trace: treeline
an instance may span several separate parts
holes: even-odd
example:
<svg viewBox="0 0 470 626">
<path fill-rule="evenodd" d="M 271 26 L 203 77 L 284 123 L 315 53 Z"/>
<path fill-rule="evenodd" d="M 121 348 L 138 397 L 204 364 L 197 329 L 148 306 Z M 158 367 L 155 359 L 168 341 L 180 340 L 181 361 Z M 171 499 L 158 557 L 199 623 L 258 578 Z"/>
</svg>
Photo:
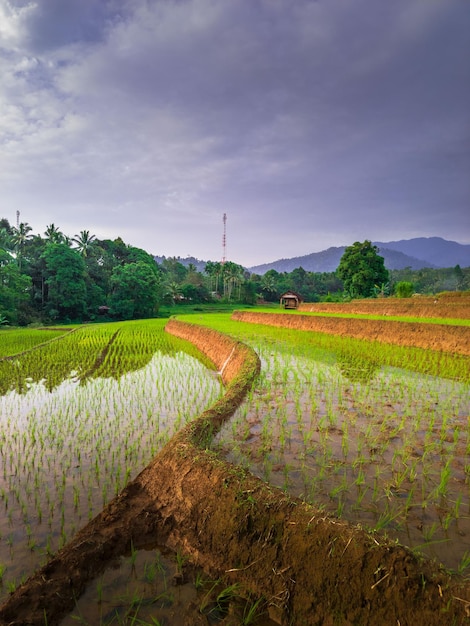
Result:
<svg viewBox="0 0 470 626">
<path fill-rule="evenodd" d="M 268 302 L 278 302 L 281 295 L 290 289 L 300 293 L 305 301 L 341 300 L 345 298 L 344 285 L 336 273 L 314 273 L 298 268 L 289 273 L 282 273 L 272 270 L 261 276 L 247 272 L 243 267 L 232 262 L 207 262 L 203 271 L 199 271 L 193 263 L 186 265 L 176 258 L 163 258 L 160 264 L 145 250 L 126 244 L 121 238 L 100 240 L 86 230 L 72 237 L 66 235 L 52 223 L 41 236 L 33 234 L 31 226 L 24 222 L 13 228 L 6 219 L 0 219 L 0 324 L 25 325 L 33 323 L 81 322 L 102 319 L 120 320 L 155 316 L 162 305 L 207 303 L 221 301 L 255 304 L 261 300 Z M 462 269 L 458 267 L 445 270 L 402 270 L 389 272 L 390 281 L 377 286 L 377 295 L 393 294 L 395 285 L 406 281 L 416 293 L 434 293 L 447 290 L 465 290 L 470 288 L 470 268 Z"/>
</svg>

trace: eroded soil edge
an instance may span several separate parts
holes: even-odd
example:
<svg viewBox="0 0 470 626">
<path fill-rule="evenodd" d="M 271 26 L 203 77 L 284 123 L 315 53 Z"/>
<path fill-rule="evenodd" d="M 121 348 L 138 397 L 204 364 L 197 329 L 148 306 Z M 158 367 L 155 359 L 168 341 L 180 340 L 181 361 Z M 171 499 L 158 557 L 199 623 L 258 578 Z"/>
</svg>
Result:
<svg viewBox="0 0 470 626">
<path fill-rule="evenodd" d="M 219 425 L 234 412 L 259 371 L 259 359 L 248 347 L 210 329 L 171 320 L 166 327 L 169 332 L 191 341 L 207 354 L 221 371 L 227 388 L 224 397 L 174 437 L 141 474 L 44 567 L 18 588 L 0 610 L 0 624 L 44 624 L 46 610 L 48 625 L 57 624 L 62 616 L 69 612 L 88 581 L 95 577 L 117 557 L 129 550 L 132 541 L 135 548 L 154 541 L 185 553 L 214 576 L 224 576 L 267 600 L 272 618 L 282 625 L 385 624 L 420 625 L 467 624 L 470 593 L 469 585 L 450 576 L 431 561 L 422 560 L 406 549 L 341 521 L 332 518 L 297 499 L 290 498 L 238 467 L 222 461 L 205 447 Z"/>
</svg>

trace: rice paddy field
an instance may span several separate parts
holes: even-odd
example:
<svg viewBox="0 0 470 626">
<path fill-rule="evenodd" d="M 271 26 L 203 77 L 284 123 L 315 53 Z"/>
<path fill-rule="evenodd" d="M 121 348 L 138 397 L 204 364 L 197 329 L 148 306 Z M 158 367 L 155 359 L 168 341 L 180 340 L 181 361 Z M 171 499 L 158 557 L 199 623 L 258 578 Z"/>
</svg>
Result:
<svg viewBox="0 0 470 626">
<path fill-rule="evenodd" d="M 380 533 L 442 563 L 447 568 L 467 576 L 470 571 L 470 359 L 465 356 L 235 321 L 227 314 L 180 316 L 187 321 L 208 326 L 241 339 L 256 350 L 262 361 L 262 373 L 248 397 L 212 443 L 214 451 L 288 493 L 303 499 L 331 514 Z M 62 546 L 146 465 L 176 431 L 220 397 L 223 391 L 219 378 L 202 355 L 191 346 L 164 333 L 164 320 L 82 326 L 72 331 L 0 331 L 0 603 L 17 584 Z M 181 584 L 190 567 L 183 557 L 152 545 L 146 550 L 133 551 L 98 580 L 77 603 L 76 611 L 62 624 L 185 624 L 185 606 L 196 605 L 212 624 L 223 620 L 222 601 L 237 596 L 237 590 L 221 588 L 201 572 L 191 572 L 191 585 Z M 255 603 L 241 606 L 240 623 L 271 624 Z"/>
<path fill-rule="evenodd" d="M 164 320 L 83 327 L 63 335 L 62 339 L 44 344 L 19 356 L 0 360 L 0 582 L 0 600 L 62 546 L 139 472 L 143 469 L 174 432 L 216 400 L 222 392 L 221 383 L 204 358 L 192 345 L 164 334 Z M 24 336 L 35 331 L 10 331 L 0 332 L 0 356 L 11 356 L 14 335 L 21 353 L 30 340 Z"/>
<path fill-rule="evenodd" d="M 470 559 L 470 359 L 463 356 L 368 342 L 342 337 L 235 322 L 224 317 L 197 320 L 239 337 L 256 350 L 262 361 L 262 372 L 257 386 L 215 440 L 215 448 L 229 460 L 248 468 L 257 476 L 289 493 L 321 507 L 328 513 L 382 533 L 442 563 L 447 568 L 463 574 L 469 571 Z"/>
</svg>

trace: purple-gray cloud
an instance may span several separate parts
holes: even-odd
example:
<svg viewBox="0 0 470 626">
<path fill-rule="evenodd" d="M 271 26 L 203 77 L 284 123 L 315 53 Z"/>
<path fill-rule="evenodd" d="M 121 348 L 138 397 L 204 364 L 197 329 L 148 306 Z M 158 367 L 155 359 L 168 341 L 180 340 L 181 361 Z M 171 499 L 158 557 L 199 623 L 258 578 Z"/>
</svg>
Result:
<svg viewBox="0 0 470 626">
<path fill-rule="evenodd" d="M 435 235 L 470 244 L 470 5 L 464 0 L 449 0 L 444 3 L 409 0 L 392 2 L 328 0 L 109 0 L 41 0 L 37 3 L 0 1 L 0 185 L 2 204 L 0 215 L 14 221 L 16 209 L 37 233 L 53 222 L 69 236 L 87 228 L 100 237 L 117 237 L 154 253 L 218 260 L 221 256 L 222 214 L 227 213 L 227 252 L 230 259 L 247 266 L 366 239 L 383 241 Z"/>
</svg>

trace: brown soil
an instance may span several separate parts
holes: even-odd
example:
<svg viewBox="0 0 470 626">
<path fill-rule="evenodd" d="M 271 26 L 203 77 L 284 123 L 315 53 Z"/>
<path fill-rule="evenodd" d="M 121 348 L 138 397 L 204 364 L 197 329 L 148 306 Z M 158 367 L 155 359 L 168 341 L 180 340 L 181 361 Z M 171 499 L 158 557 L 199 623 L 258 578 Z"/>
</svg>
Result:
<svg viewBox="0 0 470 626">
<path fill-rule="evenodd" d="M 283 625 L 420 625 L 470 624 L 470 585 L 449 575 L 432 562 L 421 560 L 407 549 L 328 516 L 318 510 L 271 487 L 237 466 L 225 463 L 205 446 L 220 425 L 235 410 L 259 371 L 259 359 L 249 348 L 212 330 L 172 320 L 166 325 L 169 332 L 193 342 L 212 359 L 221 372 L 227 386 L 225 397 L 175 436 L 140 475 L 44 567 L 16 590 L 0 610 L 0 623 L 13 625 L 44 624 L 57 624 L 62 616 L 69 612 L 86 585 L 117 557 L 129 551 L 132 542 L 136 549 L 153 541 L 180 550 L 213 576 L 224 576 L 228 582 L 240 582 L 245 589 L 268 600 L 271 618 Z"/>
<path fill-rule="evenodd" d="M 348 303 L 303 303 L 299 306 L 299 310 L 304 311 L 339 313 L 351 313 L 371 315 L 380 315 L 407 316 L 429 318 L 441 318 L 470 319 L 470 296 L 457 292 L 430 297 L 420 296 L 409 298 L 384 298 L 355 300 Z"/>
<path fill-rule="evenodd" d="M 388 321 L 354 318 L 344 318 L 324 316 L 313 316 L 305 314 L 263 313 L 244 311 L 235 311 L 232 318 L 240 321 L 333 334 L 338 334 L 355 338 L 407 346 L 412 346 L 466 355 L 470 355 L 470 326 L 454 326 L 446 324 L 414 323 L 395 321 Z M 345 312 L 343 308 L 334 312 Z"/>
</svg>

